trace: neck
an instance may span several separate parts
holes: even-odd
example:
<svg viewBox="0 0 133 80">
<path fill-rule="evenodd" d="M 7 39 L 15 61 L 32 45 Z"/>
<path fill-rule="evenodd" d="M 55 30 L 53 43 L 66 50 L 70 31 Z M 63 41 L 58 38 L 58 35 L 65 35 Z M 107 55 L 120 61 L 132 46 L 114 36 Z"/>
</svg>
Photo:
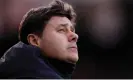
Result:
<svg viewBox="0 0 133 80">
<path fill-rule="evenodd" d="M 71 63 L 69 63 L 55 59 L 48 58 L 48 61 L 51 66 L 64 78 L 71 78 L 71 76 L 74 70 L 76 65 Z"/>
</svg>

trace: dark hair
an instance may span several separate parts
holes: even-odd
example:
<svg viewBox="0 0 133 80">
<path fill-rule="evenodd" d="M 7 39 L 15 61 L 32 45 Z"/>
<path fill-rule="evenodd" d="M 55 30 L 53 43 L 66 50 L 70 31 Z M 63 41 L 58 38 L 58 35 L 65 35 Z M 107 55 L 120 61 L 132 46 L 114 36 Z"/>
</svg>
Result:
<svg viewBox="0 0 133 80">
<path fill-rule="evenodd" d="M 19 29 L 19 37 L 20 41 L 25 42 L 23 43 L 29 44 L 27 40 L 27 38 L 28 34 L 32 33 L 37 35 L 40 36 L 42 35 L 43 30 L 45 27 L 45 26 L 52 16 L 64 16 L 68 18 L 72 23 L 75 23 L 76 18 L 76 14 L 73 9 L 72 6 L 67 3 L 64 2 L 60 0 L 56 0 L 54 1 L 46 7 L 42 6 L 44 7 L 34 8 L 32 9 L 27 12 L 24 16 L 20 24 Z"/>
</svg>

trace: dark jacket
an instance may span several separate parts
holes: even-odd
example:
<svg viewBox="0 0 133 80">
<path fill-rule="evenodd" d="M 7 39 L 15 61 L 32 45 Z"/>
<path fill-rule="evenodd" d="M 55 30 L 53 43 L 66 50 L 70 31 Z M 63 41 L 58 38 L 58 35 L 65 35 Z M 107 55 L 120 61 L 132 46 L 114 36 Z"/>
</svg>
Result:
<svg viewBox="0 0 133 80">
<path fill-rule="evenodd" d="M 1 79 L 5 78 L 8 79 L 23 78 L 21 79 L 27 78 L 50 79 L 55 79 L 66 78 L 70 78 L 73 71 L 76 65 L 68 63 L 54 59 L 46 58 L 48 57 L 43 56 L 41 50 L 37 47 L 31 45 L 27 45 L 21 42 L 20 42 L 18 43 L 12 47 L 4 54 L 0 60 L 0 77 Z"/>
</svg>

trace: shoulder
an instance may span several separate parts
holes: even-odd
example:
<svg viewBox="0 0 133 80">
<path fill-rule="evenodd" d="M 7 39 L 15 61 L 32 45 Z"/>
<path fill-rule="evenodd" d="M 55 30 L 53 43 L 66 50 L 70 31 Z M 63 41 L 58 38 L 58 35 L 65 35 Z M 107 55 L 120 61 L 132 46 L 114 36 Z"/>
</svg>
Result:
<svg viewBox="0 0 133 80">
<path fill-rule="evenodd" d="M 8 50 L 1 59 L 0 62 L 0 75 L 4 77 L 5 75 L 5 77 L 16 78 L 62 78 L 45 62 L 47 62 L 46 60 L 42 58 L 41 53 L 41 52 L 37 47 L 31 46 L 26 45 L 22 43 L 19 43 L 15 45 Z M 9 76 L 10 75 L 12 76 Z"/>
</svg>

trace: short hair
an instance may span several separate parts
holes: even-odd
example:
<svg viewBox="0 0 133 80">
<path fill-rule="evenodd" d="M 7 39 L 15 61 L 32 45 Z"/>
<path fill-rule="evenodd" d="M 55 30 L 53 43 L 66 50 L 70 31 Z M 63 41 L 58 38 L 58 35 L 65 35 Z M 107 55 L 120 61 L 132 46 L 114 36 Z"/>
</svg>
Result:
<svg viewBox="0 0 133 80">
<path fill-rule="evenodd" d="M 42 6 L 44 7 L 33 8 L 26 13 L 23 18 L 20 24 L 19 29 L 19 40 L 25 43 L 25 44 L 29 44 L 27 38 L 28 34 L 32 34 L 31 33 L 35 34 L 39 36 L 42 36 L 42 33 L 45 28 L 45 27 L 47 23 L 53 15 L 54 16 L 59 16 L 66 17 L 73 23 L 75 23 L 76 18 L 76 14 L 74 10 L 71 5 L 67 3 L 60 0 L 54 0 L 54 1 L 47 6 L 48 7 Z"/>
</svg>

